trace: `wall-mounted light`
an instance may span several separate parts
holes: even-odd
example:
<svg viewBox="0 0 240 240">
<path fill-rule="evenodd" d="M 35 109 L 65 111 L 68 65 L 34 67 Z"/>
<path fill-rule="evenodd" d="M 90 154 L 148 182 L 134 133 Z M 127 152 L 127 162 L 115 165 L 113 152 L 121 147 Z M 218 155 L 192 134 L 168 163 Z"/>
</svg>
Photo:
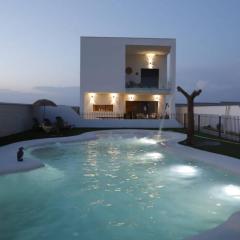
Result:
<svg viewBox="0 0 240 240">
<path fill-rule="evenodd" d="M 90 104 L 94 104 L 95 102 L 95 93 L 89 93 L 90 99 Z"/>
<path fill-rule="evenodd" d="M 160 101 L 160 95 L 154 95 L 154 100 L 156 101 Z"/>
<path fill-rule="evenodd" d="M 130 101 L 134 101 L 135 97 L 135 95 L 128 95 L 128 100 Z"/>
<path fill-rule="evenodd" d="M 146 56 L 148 64 L 148 68 L 151 69 L 154 67 L 154 62 L 155 54 L 153 53 L 147 53 Z"/>
<path fill-rule="evenodd" d="M 111 96 L 112 104 L 115 104 L 116 102 L 117 94 L 115 93 L 111 93 Z"/>
</svg>

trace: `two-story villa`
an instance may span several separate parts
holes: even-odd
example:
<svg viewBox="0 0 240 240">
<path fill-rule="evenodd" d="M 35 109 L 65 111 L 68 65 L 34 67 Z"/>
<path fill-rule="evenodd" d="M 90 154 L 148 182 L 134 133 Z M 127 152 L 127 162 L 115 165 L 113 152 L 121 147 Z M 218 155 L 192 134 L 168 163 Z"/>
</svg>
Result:
<svg viewBox="0 0 240 240">
<path fill-rule="evenodd" d="M 170 119 L 175 117 L 175 105 L 176 51 L 176 39 L 154 38 L 136 38 L 114 37 L 81 37 L 80 84 L 80 112 L 85 119 L 115 119 Z"/>
</svg>

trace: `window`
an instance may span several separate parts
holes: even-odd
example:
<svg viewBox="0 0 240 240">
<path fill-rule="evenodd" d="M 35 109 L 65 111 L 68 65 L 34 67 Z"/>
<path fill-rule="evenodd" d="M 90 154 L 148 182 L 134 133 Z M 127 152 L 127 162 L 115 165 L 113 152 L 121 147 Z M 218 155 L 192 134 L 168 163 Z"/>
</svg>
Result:
<svg viewBox="0 0 240 240">
<path fill-rule="evenodd" d="M 113 112 L 113 105 L 93 105 L 93 112 Z"/>
<path fill-rule="evenodd" d="M 141 83 L 143 87 L 154 88 L 158 88 L 159 82 L 159 69 L 141 69 Z"/>
</svg>

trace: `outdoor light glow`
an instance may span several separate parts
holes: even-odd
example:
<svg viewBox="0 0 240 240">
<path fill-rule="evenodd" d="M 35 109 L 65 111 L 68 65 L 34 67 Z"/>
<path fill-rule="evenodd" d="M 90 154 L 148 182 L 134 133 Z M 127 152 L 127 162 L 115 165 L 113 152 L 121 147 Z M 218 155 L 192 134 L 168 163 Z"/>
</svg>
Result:
<svg viewBox="0 0 240 240">
<path fill-rule="evenodd" d="M 89 93 L 90 99 L 90 104 L 94 104 L 95 103 L 94 99 L 95 97 L 95 93 Z"/>
<path fill-rule="evenodd" d="M 137 164 L 150 164 L 148 163 L 156 165 L 156 163 L 162 161 L 163 157 L 163 154 L 162 154 L 158 152 L 150 152 L 143 154 L 138 154 L 140 155 L 136 156 L 138 160 Z M 151 142 L 150 144 L 152 144 Z"/>
<path fill-rule="evenodd" d="M 148 65 L 149 70 L 150 69 L 153 69 L 153 64 L 150 62 Z"/>
<path fill-rule="evenodd" d="M 155 101 L 159 101 L 160 99 L 160 95 L 154 95 L 154 99 Z"/>
<path fill-rule="evenodd" d="M 171 167 L 171 172 L 173 172 L 179 174 L 180 176 L 187 177 L 192 177 L 198 175 L 198 170 L 194 167 L 186 165 L 178 165 L 180 166 L 175 166 Z"/>
<path fill-rule="evenodd" d="M 117 94 L 115 93 L 111 93 L 112 104 L 115 104 L 116 102 Z"/>
<path fill-rule="evenodd" d="M 152 145 L 150 144 L 157 144 L 157 141 L 153 139 L 146 138 L 143 138 L 139 139 L 140 143 Z"/>
<path fill-rule="evenodd" d="M 163 157 L 164 156 L 160 153 L 156 152 L 151 152 L 153 153 L 146 153 L 145 156 L 149 158 L 156 159 L 162 159 Z"/>
<path fill-rule="evenodd" d="M 129 102 L 130 101 L 134 101 L 135 97 L 134 95 L 128 95 Z"/>
<path fill-rule="evenodd" d="M 225 194 L 234 198 L 236 198 L 240 199 L 240 187 L 235 185 L 228 185 L 224 187 L 223 190 Z"/>
<path fill-rule="evenodd" d="M 148 64 L 148 68 L 151 69 L 152 69 L 154 65 L 153 64 L 154 59 L 155 55 L 154 53 L 147 53 L 146 56 Z"/>
</svg>

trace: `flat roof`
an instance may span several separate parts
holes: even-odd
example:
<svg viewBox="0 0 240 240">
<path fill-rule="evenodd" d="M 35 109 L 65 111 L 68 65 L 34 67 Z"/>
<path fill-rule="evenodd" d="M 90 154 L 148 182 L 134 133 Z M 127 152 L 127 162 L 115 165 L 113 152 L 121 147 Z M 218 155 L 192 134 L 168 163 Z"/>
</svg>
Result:
<svg viewBox="0 0 240 240">
<path fill-rule="evenodd" d="M 80 38 L 108 38 L 123 39 L 154 39 L 158 40 L 156 39 L 169 40 L 176 40 L 176 38 L 170 38 L 154 37 L 118 37 L 112 36 L 114 37 L 110 36 L 80 36 Z"/>
</svg>

